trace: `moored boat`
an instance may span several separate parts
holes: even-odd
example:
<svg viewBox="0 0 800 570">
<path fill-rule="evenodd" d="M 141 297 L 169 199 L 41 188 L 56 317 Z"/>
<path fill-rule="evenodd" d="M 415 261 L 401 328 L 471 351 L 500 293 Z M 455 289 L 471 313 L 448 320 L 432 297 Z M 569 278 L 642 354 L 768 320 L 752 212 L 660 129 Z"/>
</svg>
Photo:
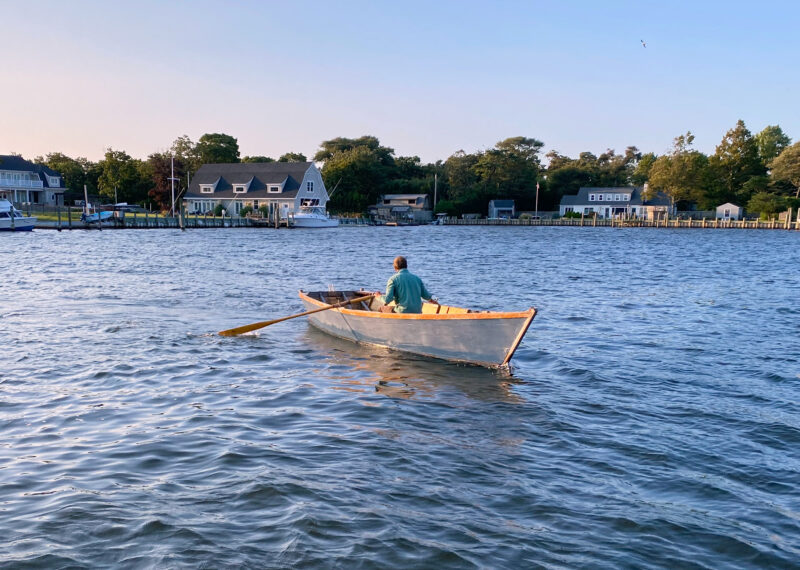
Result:
<svg viewBox="0 0 800 570">
<path fill-rule="evenodd" d="M 37 218 L 25 216 L 23 213 L 16 209 L 10 201 L 6 199 L 0 199 L 0 231 L 28 231 L 33 230 Z"/>
<path fill-rule="evenodd" d="M 476 364 L 491 367 L 503 366 L 509 363 L 536 314 L 536 308 L 518 312 L 473 311 L 469 309 L 425 302 L 421 314 L 395 313 L 376 296 L 367 301 L 317 312 L 307 317 L 311 325 L 331 335 L 360 343 L 374 345 L 446 360 Z M 337 291 L 305 292 L 301 290 L 299 295 L 307 310 L 320 309 L 368 294 L 364 291 Z"/>
<path fill-rule="evenodd" d="M 294 214 L 293 221 L 293 226 L 297 228 L 322 228 L 337 227 L 339 223 L 338 219 L 329 217 L 324 207 L 301 207 L 299 211 Z"/>
</svg>

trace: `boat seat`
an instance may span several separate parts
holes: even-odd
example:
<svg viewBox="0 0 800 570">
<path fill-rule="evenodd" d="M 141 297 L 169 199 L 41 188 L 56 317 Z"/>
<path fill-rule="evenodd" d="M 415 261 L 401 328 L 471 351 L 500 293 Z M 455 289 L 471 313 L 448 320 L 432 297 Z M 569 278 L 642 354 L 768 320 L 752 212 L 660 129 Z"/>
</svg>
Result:
<svg viewBox="0 0 800 570">
<path fill-rule="evenodd" d="M 441 308 L 441 305 L 430 303 L 424 303 L 422 306 L 422 314 L 438 314 Z"/>
</svg>

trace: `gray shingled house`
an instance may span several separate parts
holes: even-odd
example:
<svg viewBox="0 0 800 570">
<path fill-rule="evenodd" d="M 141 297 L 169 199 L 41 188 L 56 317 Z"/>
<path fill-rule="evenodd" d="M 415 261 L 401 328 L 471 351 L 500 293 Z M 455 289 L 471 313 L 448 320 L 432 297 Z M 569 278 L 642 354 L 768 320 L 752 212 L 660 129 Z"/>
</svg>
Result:
<svg viewBox="0 0 800 570">
<path fill-rule="evenodd" d="M 0 155 L 0 197 L 15 203 L 24 203 L 54 205 L 63 205 L 65 187 L 61 174 L 43 165 L 34 163 L 15 155 Z"/>
<path fill-rule="evenodd" d="M 256 210 L 265 207 L 271 212 L 279 211 L 282 218 L 298 211 L 301 206 L 314 206 L 325 207 L 329 198 L 320 172 L 312 162 L 273 162 L 265 163 L 204 164 L 194 176 L 183 200 L 187 212 L 202 214 L 213 211 L 217 205 L 222 205 L 228 215 L 237 216 L 246 205 Z"/>
<path fill-rule="evenodd" d="M 646 191 L 647 184 L 643 187 L 628 186 L 624 187 L 581 187 L 576 195 L 564 195 L 560 203 L 560 216 L 572 212 L 576 212 L 591 216 L 596 213 L 599 218 L 608 218 L 616 216 L 626 216 L 647 219 L 654 219 L 661 215 L 676 215 L 676 209 L 667 195 L 661 192 L 654 192 L 648 199 L 644 199 L 643 195 Z"/>
</svg>

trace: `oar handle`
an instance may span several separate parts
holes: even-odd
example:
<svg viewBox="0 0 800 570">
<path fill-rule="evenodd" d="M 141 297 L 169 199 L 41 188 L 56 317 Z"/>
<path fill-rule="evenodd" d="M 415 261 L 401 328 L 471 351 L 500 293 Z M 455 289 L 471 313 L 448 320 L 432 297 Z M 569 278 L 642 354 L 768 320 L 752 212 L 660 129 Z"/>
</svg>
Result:
<svg viewBox="0 0 800 570">
<path fill-rule="evenodd" d="M 292 315 L 268 321 L 263 321 L 226 330 L 217 333 L 222 336 L 236 336 L 242 334 L 284 321 L 311 314 L 344 306 L 350 304 L 357 303 L 372 298 L 374 295 L 367 295 L 333 304 L 325 307 L 315 309 Z"/>
</svg>

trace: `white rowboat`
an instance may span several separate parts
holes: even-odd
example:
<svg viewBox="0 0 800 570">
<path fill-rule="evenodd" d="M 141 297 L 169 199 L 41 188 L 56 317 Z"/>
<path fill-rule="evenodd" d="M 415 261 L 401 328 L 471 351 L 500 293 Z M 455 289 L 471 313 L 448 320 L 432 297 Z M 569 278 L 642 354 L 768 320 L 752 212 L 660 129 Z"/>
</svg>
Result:
<svg viewBox="0 0 800 570">
<path fill-rule="evenodd" d="M 519 312 L 501 312 L 479 311 L 425 302 L 422 314 L 394 313 L 374 296 L 370 301 L 317 312 L 308 317 L 311 325 L 331 335 L 360 343 L 379 346 L 446 360 L 476 364 L 489 367 L 500 367 L 509 363 L 536 314 L 535 307 Z M 364 291 L 339 291 L 305 292 L 301 290 L 299 295 L 307 310 L 319 309 L 368 294 Z"/>
</svg>

